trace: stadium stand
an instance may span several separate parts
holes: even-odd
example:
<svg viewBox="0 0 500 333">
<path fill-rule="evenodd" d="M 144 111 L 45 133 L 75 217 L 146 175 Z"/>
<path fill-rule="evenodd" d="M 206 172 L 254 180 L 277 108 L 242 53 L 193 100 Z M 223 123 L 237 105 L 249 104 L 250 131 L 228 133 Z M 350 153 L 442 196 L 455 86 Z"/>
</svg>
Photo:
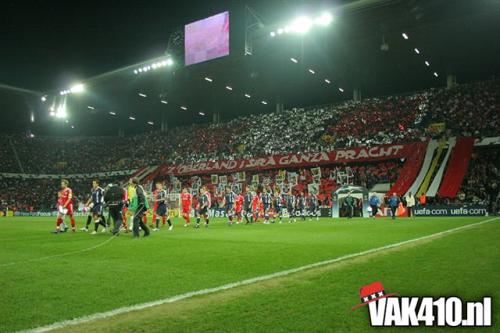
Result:
<svg viewBox="0 0 500 333">
<path fill-rule="evenodd" d="M 431 137 L 437 138 L 455 136 L 497 136 L 500 131 L 500 81 L 489 81 L 455 86 L 449 89 L 434 89 L 406 95 L 367 99 L 360 102 L 349 101 L 341 104 L 307 108 L 296 108 L 284 111 L 238 118 L 219 124 L 197 124 L 186 127 L 173 128 L 166 133 L 155 132 L 122 138 L 98 137 L 67 138 L 47 137 L 0 136 L 0 155 L 9 157 L 0 160 L 0 173 L 63 174 L 134 170 L 148 166 L 166 164 L 175 165 L 204 161 L 229 160 L 279 154 L 321 152 L 344 147 L 372 146 L 377 144 L 414 142 Z M 402 168 L 402 161 L 391 161 L 374 165 L 350 165 L 356 184 L 370 187 L 383 180 L 391 184 L 403 194 L 418 171 L 415 166 Z M 15 202 L 19 209 L 27 209 L 32 206 L 43 207 L 55 200 L 45 197 L 35 197 L 34 193 L 48 193 L 31 189 L 57 185 L 50 181 L 1 179 L 0 198 L 5 202 Z M 334 166 L 321 167 L 322 175 L 321 193 L 330 192 L 336 185 L 326 180 Z M 465 186 L 461 190 L 479 198 L 477 191 Z M 275 170 L 258 173 L 261 178 L 270 177 Z M 310 170 L 291 170 L 304 173 L 307 180 Z M 465 184 L 470 183 L 475 177 L 468 174 Z M 422 156 L 415 156 L 416 165 L 422 160 Z M 310 182 L 304 181 L 302 186 L 306 187 Z M 253 173 L 247 173 L 246 177 L 252 177 Z M 206 175 L 203 181 L 210 182 Z M 398 179 L 400 171 L 404 175 Z M 22 182 L 27 185 L 18 186 Z"/>
</svg>

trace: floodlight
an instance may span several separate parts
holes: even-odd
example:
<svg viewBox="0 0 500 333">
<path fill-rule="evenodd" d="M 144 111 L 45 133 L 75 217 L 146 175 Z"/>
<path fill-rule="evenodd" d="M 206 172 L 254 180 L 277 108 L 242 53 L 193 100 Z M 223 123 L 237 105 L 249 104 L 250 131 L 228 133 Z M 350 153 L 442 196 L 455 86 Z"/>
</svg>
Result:
<svg viewBox="0 0 500 333">
<path fill-rule="evenodd" d="M 164 100 L 161 100 L 161 103 L 166 104 L 168 104 L 168 101 Z"/>
<path fill-rule="evenodd" d="M 179 107 L 183 110 L 187 110 L 187 107 L 185 106 L 181 106 Z"/>
<path fill-rule="evenodd" d="M 324 79 L 324 81 L 328 84 L 330 84 L 332 82 L 328 79 Z"/>
<path fill-rule="evenodd" d="M 262 104 L 267 105 L 268 103 L 267 102 L 263 100 L 264 101 L 261 101 Z"/>
<path fill-rule="evenodd" d="M 148 121 L 147 124 L 152 125 L 154 125 L 154 122 L 150 121 Z"/>
<path fill-rule="evenodd" d="M 315 71 L 312 69 L 307 70 L 312 74 L 315 74 Z"/>
<path fill-rule="evenodd" d="M 276 35 L 276 32 L 272 31 L 271 33 L 270 31 L 270 36 L 273 37 L 277 36 Z"/>
<path fill-rule="evenodd" d="M 408 39 L 409 39 L 408 35 L 406 33 L 402 33 L 402 37 L 407 40 Z"/>
<path fill-rule="evenodd" d="M 127 117 L 131 120 L 136 120 L 136 118 L 132 116 Z"/>
<path fill-rule="evenodd" d="M 175 63 L 174 62 L 171 58 L 169 58 L 165 61 L 165 65 L 170 66 L 171 66 Z"/>
<path fill-rule="evenodd" d="M 152 68 L 154 71 L 157 67 L 157 64 L 155 63 L 153 65 L 152 63 Z"/>
<path fill-rule="evenodd" d="M 141 93 L 137 94 L 141 97 L 146 98 L 147 96 L 147 95 L 143 93 Z"/>
<path fill-rule="evenodd" d="M 226 86 L 226 89 L 231 91 L 234 89 L 230 86 Z"/>
<path fill-rule="evenodd" d="M 438 77 L 438 73 L 436 72 L 435 72 L 432 74 L 436 77 Z"/>
<path fill-rule="evenodd" d="M 201 112 L 197 113 L 201 116 L 205 116 L 205 113 Z"/>
<path fill-rule="evenodd" d="M 91 106 L 87 106 L 88 109 L 92 110 L 96 109 L 95 108 Z"/>
<path fill-rule="evenodd" d="M 311 28 L 313 24 L 313 22 L 309 18 L 305 16 L 302 16 L 297 18 L 291 23 L 290 30 L 294 32 L 303 34 L 308 32 Z"/>
<path fill-rule="evenodd" d="M 424 62 L 426 66 L 430 66 L 430 64 L 427 60 Z"/>
<path fill-rule="evenodd" d="M 338 88 L 339 91 L 343 93 L 344 91 L 344 89 L 342 88 Z"/>
<path fill-rule="evenodd" d="M 243 95 L 247 98 L 251 98 L 251 95 L 250 95 L 246 93 L 246 94 Z"/>
<path fill-rule="evenodd" d="M 211 78 L 207 77 L 205 77 L 205 80 L 209 82 L 213 82 L 213 80 Z"/>
<path fill-rule="evenodd" d="M 41 101 L 44 102 L 47 100 L 47 96 L 46 95 L 41 97 Z"/>
<path fill-rule="evenodd" d="M 138 74 L 138 70 L 134 70 L 134 74 Z"/>
<path fill-rule="evenodd" d="M 62 106 L 59 106 L 55 115 L 58 118 L 65 118 L 67 117 L 66 108 L 64 105 L 60 105 Z"/>
<path fill-rule="evenodd" d="M 326 12 L 325 12 L 320 15 L 322 16 L 317 17 L 315 20 L 316 25 L 323 26 L 327 26 L 333 21 L 333 17 L 330 13 Z"/>
<path fill-rule="evenodd" d="M 76 127 L 73 125 L 71 125 L 71 128 L 74 129 Z"/>
<path fill-rule="evenodd" d="M 279 35 L 283 34 L 284 30 L 281 28 L 280 27 L 277 31 L 277 32 Z"/>
<path fill-rule="evenodd" d="M 142 67 L 141 69 L 140 67 L 138 70 L 139 73 L 142 73 L 143 71 Z"/>
<path fill-rule="evenodd" d="M 298 60 L 294 58 L 290 58 L 291 61 L 295 63 L 298 63 Z"/>
<path fill-rule="evenodd" d="M 80 84 L 77 84 L 71 87 L 70 92 L 73 93 L 80 93 L 84 91 L 85 90 L 85 86 L 83 84 L 79 83 Z"/>
<path fill-rule="evenodd" d="M 420 54 L 420 50 L 419 52 L 418 48 L 414 48 L 414 50 L 416 54 Z"/>
<path fill-rule="evenodd" d="M 112 111 L 108 113 L 111 114 L 109 115 L 116 116 L 116 113 Z"/>
<path fill-rule="evenodd" d="M 50 111 L 49 115 L 51 116 L 55 116 L 55 112 L 54 111 Z"/>
</svg>

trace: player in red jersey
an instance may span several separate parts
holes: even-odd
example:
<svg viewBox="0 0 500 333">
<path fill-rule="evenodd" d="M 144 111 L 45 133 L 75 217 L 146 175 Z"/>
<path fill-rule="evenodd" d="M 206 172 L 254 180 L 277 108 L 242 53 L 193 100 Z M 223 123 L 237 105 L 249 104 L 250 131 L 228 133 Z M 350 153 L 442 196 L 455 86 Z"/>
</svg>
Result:
<svg viewBox="0 0 500 333">
<path fill-rule="evenodd" d="M 236 196 L 235 201 L 235 212 L 237 219 L 237 224 L 240 224 L 242 220 L 242 213 L 244 200 L 244 196 L 240 193 Z"/>
<path fill-rule="evenodd" d="M 127 204 L 125 204 L 123 205 L 122 212 L 122 227 L 126 234 L 128 231 L 127 219 L 128 213 L 128 205 L 129 201 L 128 196 L 128 192 L 126 188 L 123 188 L 124 193 L 123 198 L 123 202 Z"/>
<path fill-rule="evenodd" d="M 182 212 L 181 214 L 185 221 L 185 227 L 188 227 L 190 224 L 190 213 L 192 202 L 193 197 L 191 193 L 189 193 L 187 188 L 183 188 L 182 191 L 181 196 L 181 200 Z"/>
<path fill-rule="evenodd" d="M 252 211 L 253 221 L 256 222 L 258 221 L 259 213 L 260 200 L 260 196 L 255 192 L 253 192 L 252 201 Z"/>
<path fill-rule="evenodd" d="M 76 230 L 76 225 L 75 220 L 73 214 L 73 207 L 72 200 L 73 196 L 72 191 L 69 187 L 69 182 L 65 179 L 61 179 L 61 189 L 58 194 L 58 200 L 57 204 L 58 208 L 58 213 L 56 223 L 56 228 L 55 233 L 60 233 L 61 229 L 61 225 L 64 221 L 64 217 L 67 215 L 69 216 L 71 221 L 72 231 L 75 232 Z"/>
</svg>

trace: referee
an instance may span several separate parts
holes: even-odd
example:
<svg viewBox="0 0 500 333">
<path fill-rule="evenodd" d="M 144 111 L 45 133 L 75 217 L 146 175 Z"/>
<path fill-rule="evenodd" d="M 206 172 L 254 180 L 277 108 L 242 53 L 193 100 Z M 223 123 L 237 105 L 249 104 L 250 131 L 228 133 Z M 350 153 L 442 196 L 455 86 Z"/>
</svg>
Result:
<svg viewBox="0 0 500 333">
<path fill-rule="evenodd" d="M 149 229 L 143 221 L 143 216 L 148 208 L 148 204 L 146 199 L 144 190 L 139 183 L 139 178 L 135 177 L 130 179 L 129 183 L 135 190 L 135 196 L 131 199 L 131 203 L 128 209 L 134 212 L 133 219 L 133 237 L 138 239 L 139 235 L 139 226 L 144 232 L 144 238 L 150 235 Z"/>
</svg>

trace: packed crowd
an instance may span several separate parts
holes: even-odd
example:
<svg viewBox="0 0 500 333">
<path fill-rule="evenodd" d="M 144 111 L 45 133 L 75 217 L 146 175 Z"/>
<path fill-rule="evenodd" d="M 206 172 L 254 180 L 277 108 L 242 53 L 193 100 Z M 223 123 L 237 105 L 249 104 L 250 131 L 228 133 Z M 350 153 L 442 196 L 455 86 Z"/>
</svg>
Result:
<svg viewBox="0 0 500 333">
<path fill-rule="evenodd" d="M 498 150 L 489 149 L 487 150 L 474 153 L 471 159 L 468 171 L 456 199 L 457 201 L 466 202 L 480 203 L 488 205 L 490 207 L 490 211 L 496 212 L 498 207 L 497 204 L 499 199 L 500 173 L 499 169 L 500 163 L 500 155 Z"/>
<path fill-rule="evenodd" d="M 0 178 L 0 211 L 7 209 L 14 211 L 22 211 L 26 212 L 35 211 L 50 211 L 55 209 L 57 200 L 57 194 L 60 187 L 60 179 L 35 179 L 13 178 Z M 87 200 L 90 195 L 90 191 L 92 179 L 70 179 L 70 187 L 73 189 L 74 201 L 77 207 L 79 202 L 83 202 Z M 102 179 L 104 183 L 119 182 L 119 178 Z"/>
<path fill-rule="evenodd" d="M 13 148 L 17 153 L 25 173 L 83 173 L 130 169 L 163 163 L 176 164 L 213 160 L 245 158 L 273 154 L 327 151 L 337 148 L 413 141 L 437 133 L 428 131 L 430 124 L 444 123 L 443 128 L 448 135 L 494 136 L 500 134 L 500 81 L 491 81 L 456 86 L 450 89 L 432 89 L 425 92 L 409 95 L 367 99 L 360 102 L 349 101 L 341 104 L 306 109 L 300 108 L 248 117 L 240 117 L 224 123 L 195 125 L 174 128 L 166 133 L 157 132 L 123 138 L 113 137 L 69 138 L 0 136 L 0 155 L 8 157 L 0 159 L 0 172 L 20 172 L 19 164 L 13 156 Z"/>
</svg>

